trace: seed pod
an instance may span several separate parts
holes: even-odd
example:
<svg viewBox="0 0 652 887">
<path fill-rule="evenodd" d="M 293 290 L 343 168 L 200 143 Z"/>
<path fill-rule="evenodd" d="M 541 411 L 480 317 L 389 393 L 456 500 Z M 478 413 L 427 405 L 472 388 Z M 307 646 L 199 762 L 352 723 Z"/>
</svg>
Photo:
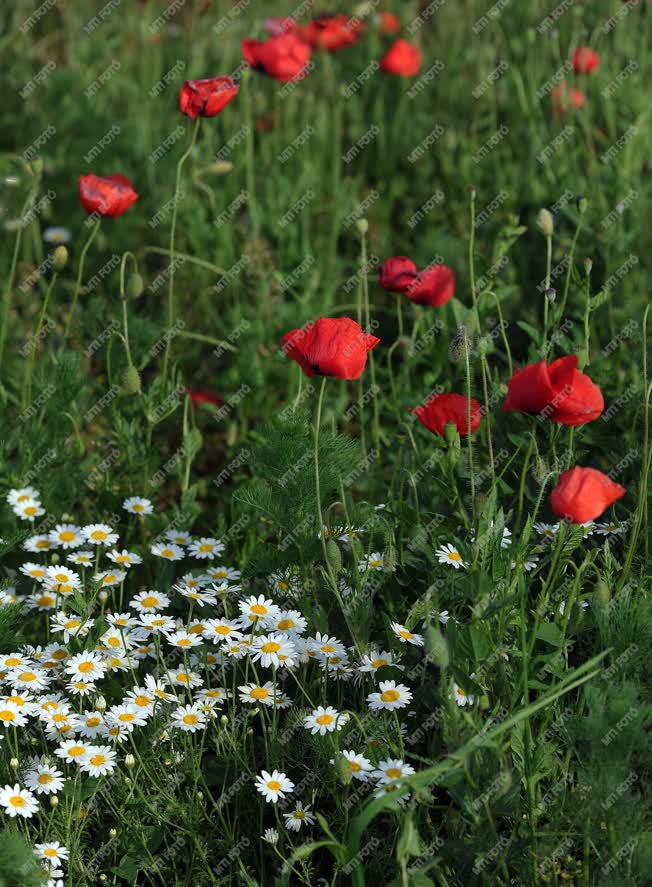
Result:
<svg viewBox="0 0 652 887">
<path fill-rule="evenodd" d="M 53 269 L 56 273 L 60 273 L 65 267 L 68 261 L 69 255 L 67 248 L 61 244 L 53 251 L 52 258 Z"/>
<path fill-rule="evenodd" d="M 554 218 L 551 212 L 544 208 L 539 211 L 537 218 L 537 224 L 542 234 L 546 237 L 552 237 L 554 230 Z"/>
<path fill-rule="evenodd" d="M 458 327 L 456 332 L 451 340 L 449 347 L 449 358 L 455 362 L 463 360 L 469 347 L 469 342 L 467 330 L 463 325 Z"/>
<path fill-rule="evenodd" d="M 123 376 L 123 391 L 127 394 L 135 395 L 140 393 L 142 386 L 140 376 L 136 368 L 132 364 L 125 369 Z"/>
<path fill-rule="evenodd" d="M 336 576 L 342 569 L 342 561 L 340 549 L 334 539 L 331 538 L 326 541 L 326 548 L 327 562 Z"/>
<path fill-rule="evenodd" d="M 127 286 L 127 296 L 130 298 L 138 298 L 142 295 L 144 288 L 144 281 L 140 274 L 135 272 L 130 275 Z"/>
</svg>

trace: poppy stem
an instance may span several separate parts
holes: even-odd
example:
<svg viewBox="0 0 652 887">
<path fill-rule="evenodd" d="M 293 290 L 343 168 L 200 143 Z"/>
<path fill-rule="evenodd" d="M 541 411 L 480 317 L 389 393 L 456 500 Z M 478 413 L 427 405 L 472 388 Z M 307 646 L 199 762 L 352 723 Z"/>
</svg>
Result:
<svg viewBox="0 0 652 887">
<path fill-rule="evenodd" d="M 316 491 L 316 495 L 318 526 L 318 531 L 320 535 L 324 557 L 327 568 L 329 567 L 329 562 L 327 554 L 326 541 L 325 535 L 323 531 L 323 520 L 321 504 L 320 478 L 319 459 L 319 438 L 322 408 L 327 377 L 323 376 L 319 392 L 314 427 L 314 464 Z"/>
<path fill-rule="evenodd" d="M 189 146 L 177 163 L 175 189 L 173 201 L 169 251 L 170 257 L 168 287 L 168 308 L 166 342 L 163 367 L 163 377 L 166 381 L 172 338 L 172 329 L 174 318 L 174 281 L 175 259 L 175 235 L 182 169 L 186 161 L 193 149 L 197 139 L 201 119 L 199 115 L 195 120 L 191 141 Z"/>
<path fill-rule="evenodd" d="M 544 300 L 544 318 L 543 341 L 543 353 L 546 354 L 546 347 L 548 331 L 549 316 L 549 301 L 548 292 L 550 288 L 551 278 L 552 250 L 552 235 L 546 235 L 547 251 L 545 285 Z"/>
<path fill-rule="evenodd" d="M 29 360 L 26 365 L 23 389 L 23 405 L 27 406 L 31 396 L 31 385 L 36 353 L 48 306 L 51 294 L 58 278 L 58 273 L 54 272 L 44 298 L 36 329 L 29 344 L 30 346 L 30 353 Z"/>
<path fill-rule="evenodd" d="M 580 212 L 578 221 L 573 238 L 568 259 L 568 263 L 565 283 L 563 296 L 559 312 L 559 320 L 562 320 L 567 301 L 573 265 L 573 259 L 577 242 L 582 225 L 584 213 Z"/>
<path fill-rule="evenodd" d="M 77 278 L 71 307 L 64 333 L 64 338 L 67 338 L 81 289 L 82 278 L 85 260 L 86 255 L 98 232 L 101 222 L 101 216 L 98 216 L 87 240 L 81 252 Z"/>
</svg>

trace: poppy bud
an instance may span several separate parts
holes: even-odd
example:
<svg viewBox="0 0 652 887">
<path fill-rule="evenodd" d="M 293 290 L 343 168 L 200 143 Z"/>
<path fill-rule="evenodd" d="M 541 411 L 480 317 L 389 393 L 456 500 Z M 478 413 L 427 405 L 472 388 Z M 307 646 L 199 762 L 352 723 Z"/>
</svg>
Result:
<svg viewBox="0 0 652 887">
<path fill-rule="evenodd" d="M 340 551 L 338 546 L 334 539 L 330 538 L 326 544 L 326 554 L 328 563 L 333 572 L 337 575 L 342 570 L 342 560 Z"/>
<path fill-rule="evenodd" d="M 56 273 L 60 273 L 65 267 L 68 261 L 69 254 L 67 248 L 61 244 L 54 251 L 52 255 L 53 268 Z"/>
<path fill-rule="evenodd" d="M 199 791 L 197 793 L 197 798 L 200 802 L 201 801 L 204 799 L 204 795 L 203 792 Z"/>
<path fill-rule="evenodd" d="M 445 668 L 449 665 L 450 659 L 449 648 L 447 640 L 439 630 L 429 625 L 426 634 L 426 644 L 428 653 L 433 662 L 440 668 Z"/>
<path fill-rule="evenodd" d="M 545 293 L 545 297 L 550 304 L 554 303 L 556 299 L 556 290 L 553 288 L 548 288 Z"/>
<path fill-rule="evenodd" d="M 458 433 L 457 428 L 454 422 L 447 422 L 444 428 L 444 437 L 447 443 L 452 446 L 456 443 L 458 437 Z"/>
<path fill-rule="evenodd" d="M 135 272 L 130 275 L 127 285 L 127 296 L 134 299 L 138 298 L 142 295 L 144 288 L 144 281 L 140 274 Z"/>
<path fill-rule="evenodd" d="M 98 597 L 99 601 L 103 604 L 107 601 L 109 596 L 107 591 L 103 589 L 99 592 Z"/>
<path fill-rule="evenodd" d="M 450 342 L 449 349 L 449 358 L 455 362 L 463 360 L 465 358 L 468 347 L 468 335 L 465 326 L 459 326 Z"/>
<path fill-rule="evenodd" d="M 547 465 L 541 456 L 536 456 L 532 469 L 532 474 L 537 484 L 541 485 L 544 481 L 548 471 Z"/>
<path fill-rule="evenodd" d="M 117 831 L 115 828 L 111 828 L 109 832 L 109 836 L 114 839 L 117 835 Z"/>
<path fill-rule="evenodd" d="M 125 765 L 127 769 L 132 770 L 135 766 L 135 759 L 133 755 L 131 754 L 127 754 L 125 758 Z"/>
<path fill-rule="evenodd" d="M 123 391 L 127 394 L 135 395 L 140 393 L 142 386 L 140 376 L 136 368 L 132 364 L 125 369 L 123 376 Z"/>
<path fill-rule="evenodd" d="M 51 795 L 49 801 L 49 803 L 52 808 L 56 808 L 59 804 L 59 800 L 57 796 L 55 795 Z"/>
<path fill-rule="evenodd" d="M 588 207 L 588 200 L 583 196 L 577 198 L 577 205 L 578 211 L 583 217 Z"/>
<path fill-rule="evenodd" d="M 348 785 L 352 779 L 352 772 L 350 764 L 342 754 L 339 754 L 336 760 L 336 768 L 339 780 L 344 785 Z"/>
<path fill-rule="evenodd" d="M 593 265 L 593 260 L 589 257 L 588 257 L 584 259 L 584 266 L 586 275 L 589 276 L 591 273 Z"/>
<path fill-rule="evenodd" d="M 544 208 L 539 211 L 537 218 L 537 224 L 540 230 L 545 237 L 552 237 L 554 230 L 554 218 L 551 212 Z"/>
<path fill-rule="evenodd" d="M 20 767 L 19 762 L 17 758 L 13 757 L 10 760 L 9 764 L 11 769 L 17 770 Z"/>
<path fill-rule="evenodd" d="M 51 561 L 54 565 L 55 564 L 60 562 L 60 558 L 58 554 L 54 552 L 51 556 Z"/>
<path fill-rule="evenodd" d="M 228 716 L 224 715 L 222 715 L 220 719 L 222 725 L 226 726 L 226 723 L 227 725 L 229 721 Z"/>
</svg>

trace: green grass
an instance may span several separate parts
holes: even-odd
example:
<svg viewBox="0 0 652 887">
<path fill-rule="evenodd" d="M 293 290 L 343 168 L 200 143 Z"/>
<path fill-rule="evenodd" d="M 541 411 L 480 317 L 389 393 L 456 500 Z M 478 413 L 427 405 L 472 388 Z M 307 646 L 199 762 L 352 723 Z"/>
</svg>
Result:
<svg viewBox="0 0 652 887">
<path fill-rule="evenodd" d="M 83 574 L 83 588 L 56 607 L 95 621 L 88 635 L 65 643 L 72 654 L 96 648 L 111 612 L 126 612 L 134 595 L 147 588 L 168 594 L 174 620 L 236 615 L 239 596 L 260 593 L 305 615 L 310 637 L 319 631 L 344 643 L 354 666 L 373 649 L 403 657 L 380 676 L 407 684 L 414 700 L 396 713 L 371 714 L 366 701 L 376 677 L 342 680 L 309 663 L 275 673 L 248 659 L 207 664 L 213 644 L 199 646 L 203 681 L 237 691 L 196 734 L 179 733 L 164 704 L 117 749 L 116 771 L 98 780 L 61 761 L 37 717 L 25 728 L 0 728 L 0 787 L 24 783 L 31 756 L 47 755 L 67 776 L 57 806 L 41 795 L 36 815 L 18 822 L 0 810 L 0 885 L 34 884 L 29 845 L 58 840 L 69 849 L 66 885 L 399 884 L 645 885 L 650 880 L 650 657 L 652 650 L 648 524 L 650 209 L 649 152 L 650 4 L 597 0 L 591 4 L 386 2 L 425 57 L 420 78 L 402 81 L 369 68 L 392 42 L 371 27 L 356 46 L 331 55 L 314 52 L 310 76 L 290 88 L 240 67 L 240 40 L 262 36 L 265 16 L 292 14 L 293 4 L 168 3 L 16 3 L 1 10 L 4 90 L 1 118 L 0 491 L 36 486 L 46 513 L 31 528 L 4 505 L 0 515 L 0 587 L 15 588 L 19 603 L 0 606 L 0 655 L 63 640 L 29 598 L 37 587 L 18 568 L 27 561 L 66 564 Z M 605 396 L 605 415 L 575 430 L 499 410 L 513 367 L 574 353 Z M 309 381 L 280 349 L 283 334 L 321 316 L 353 317 L 381 338 L 359 383 Z M 561 471 L 576 464 L 611 472 L 628 492 L 604 517 L 626 525 L 621 535 L 604 536 L 565 524 L 547 545 L 533 523 L 554 521 L 548 499 Z M 124 547 L 144 558 L 104 600 L 93 574 L 64 560 L 69 552 L 27 554 L 25 538 L 62 522 L 111 524 Z M 241 571 L 243 588 L 200 610 L 172 589 L 185 573 L 203 571 L 201 560 L 166 563 L 149 548 L 171 526 L 225 542 L 219 562 Z M 378 287 L 378 265 L 396 254 L 449 265 L 457 276 L 456 298 L 442 309 L 423 309 Z M 469 440 L 431 436 L 408 412 L 435 391 L 468 393 L 488 407 L 480 430 Z M 103 220 L 93 240 L 76 192 L 79 174 L 128 175 L 141 198 L 123 217 Z M 193 123 L 175 109 L 182 80 L 236 73 L 242 90 L 218 118 L 202 120 L 175 187 L 178 165 L 193 140 Z M 150 656 L 104 676 L 90 698 L 71 697 L 74 711 L 91 710 L 101 692 L 110 708 L 149 673 L 163 677 L 188 661 L 165 641 Z M 397 757 L 415 768 L 396 791 L 374 800 L 370 784 L 350 779 L 338 751 L 352 748 L 373 762 Z M 285 711 L 241 704 L 237 688 L 258 677 L 280 682 L 293 703 Z M 278 768 L 297 786 L 280 811 L 255 791 L 255 775 Z M 342 732 L 312 737 L 302 720 L 319 703 L 351 714 Z M 587 93 L 584 109 L 555 118 L 550 92 L 562 75 Z M 43 233 L 51 225 L 70 228 L 69 261 L 54 275 Z M 599 71 L 579 79 L 563 67 L 579 44 L 600 52 Z M 315 823 L 292 833 L 281 818 L 299 800 L 311 806 Z M 142 520 L 121 510 L 129 495 L 151 498 L 155 513 Z M 458 547 L 467 566 L 459 571 L 437 561 L 436 549 L 449 542 Z M 213 391 L 224 404 L 192 410 L 185 389 Z M 318 538 L 322 524 L 361 531 L 352 543 Z M 398 643 L 391 621 L 425 635 L 425 648 Z M 170 230 L 175 212 L 172 336 L 168 301 Z M 542 207 L 555 213 L 550 249 L 536 222 Z M 359 570 L 362 558 L 383 552 L 384 570 Z M 287 572 L 293 589 L 272 588 L 270 576 Z M 453 685 L 474 697 L 473 705 L 456 706 Z M 0 702 L 11 692 L 0 658 Z M 275 848 L 260 838 L 272 826 L 281 835 Z M 546 280 L 557 292 L 544 314 Z M 66 690 L 57 670 L 48 692 Z M 326 1 L 303 18 L 337 8 Z M 513 543 L 500 546 L 504 526 Z"/>
</svg>

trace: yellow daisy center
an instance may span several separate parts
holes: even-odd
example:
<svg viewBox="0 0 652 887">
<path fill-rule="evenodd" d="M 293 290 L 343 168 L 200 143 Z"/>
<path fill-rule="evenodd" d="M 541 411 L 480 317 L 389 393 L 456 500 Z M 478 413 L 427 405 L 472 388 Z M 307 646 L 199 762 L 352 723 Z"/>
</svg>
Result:
<svg viewBox="0 0 652 887">
<path fill-rule="evenodd" d="M 381 693 L 380 698 L 383 703 L 387 703 L 396 702 L 400 697 L 400 693 L 396 690 L 391 689 L 385 691 Z"/>
<path fill-rule="evenodd" d="M 401 770 L 398 768 L 388 768 L 385 772 L 385 774 L 388 779 L 397 779 L 401 777 Z"/>
<path fill-rule="evenodd" d="M 268 642 L 261 646 L 261 651 L 264 653 L 274 653 L 278 652 L 281 648 L 281 644 L 274 642 Z"/>
<path fill-rule="evenodd" d="M 316 717 L 316 723 L 321 726 L 325 726 L 330 724 L 334 721 L 334 717 L 328 714 L 324 714 Z"/>
<path fill-rule="evenodd" d="M 261 700 L 265 699 L 269 696 L 269 692 L 266 688 L 262 687 L 256 687 L 251 690 L 250 695 L 253 698 L 257 700 Z"/>
<path fill-rule="evenodd" d="M 150 595 L 142 599 L 141 604 L 145 607 L 155 607 L 158 603 L 158 598 L 154 596 Z"/>
<path fill-rule="evenodd" d="M 199 720 L 196 714 L 185 714 L 182 719 L 184 724 L 191 726 L 197 725 Z"/>
<path fill-rule="evenodd" d="M 280 791 L 281 787 L 281 783 L 275 780 L 270 780 L 267 784 L 267 788 L 271 791 L 276 792 Z"/>
</svg>

